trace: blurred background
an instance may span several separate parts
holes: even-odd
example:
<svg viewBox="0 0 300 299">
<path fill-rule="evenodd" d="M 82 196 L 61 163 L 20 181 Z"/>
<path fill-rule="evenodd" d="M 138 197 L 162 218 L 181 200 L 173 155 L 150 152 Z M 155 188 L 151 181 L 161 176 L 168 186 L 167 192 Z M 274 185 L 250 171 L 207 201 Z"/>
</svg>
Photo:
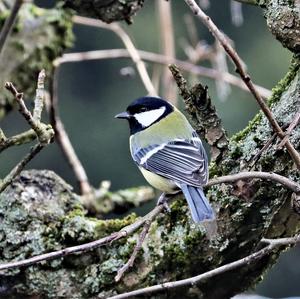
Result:
<svg viewBox="0 0 300 299">
<path fill-rule="evenodd" d="M 128 144 L 129 131 L 126 123 L 114 119 L 114 115 L 124 110 L 131 101 L 147 93 L 139 77 L 131 59 L 117 59 L 97 60 L 65 64 L 61 67 L 59 77 L 59 102 L 60 114 L 70 138 L 93 186 L 98 187 L 102 180 L 111 180 L 111 189 L 114 190 L 147 184 L 131 160 Z M 260 8 L 247 5 L 242 6 L 243 21 L 237 26 L 232 19 L 230 0 L 211 0 L 207 12 L 217 24 L 234 42 L 236 48 L 243 59 L 254 82 L 270 90 L 287 72 L 291 54 L 278 43 L 268 30 Z M 250 94 L 234 86 L 219 92 L 213 80 L 201 77 L 197 79 L 208 85 L 210 94 L 226 129 L 231 135 L 243 129 L 258 111 L 256 103 Z M 294 248 L 282 256 L 277 264 L 265 277 L 254 292 L 268 297 L 279 298 L 300 295 L 299 274 L 300 248 Z M 136 16 L 132 25 L 122 24 L 138 49 L 159 53 L 162 49 L 160 38 L 161 31 L 156 1 L 146 1 L 145 6 Z M 76 38 L 74 47 L 67 52 L 73 52 L 119 48 L 124 48 L 120 39 L 112 31 L 75 24 L 74 33 Z M 62 177 L 78 191 L 75 178 L 57 145 L 51 144 L 29 164 L 27 168 L 51 169 Z M 172 10 L 177 59 L 187 60 L 188 29 L 184 20 L 186 14 L 191 15 L 183 1 L 172 1 Z M 24 146 L 19 148 L 15 147 L 3 152 L 0 163 L 0 174 L 2 178 L 29 149 Z M 11 113 L 0 125 L 9 136 L 23 130 L 25 123 L 17 113 Z M 195 19 L 198 41 L 206 41 L 209 46 L 215 43 L 209 32 Z M 162 71 L 162 67 L 153 67 L 152 63 L 147 63 L 147 68 L 150 74 Z M 40 7 L 53 7 L 54 1 L 41 1 L 35 1 Z M 137 211 L 142 214 L 151 208 L 152 204 L 148 204 Z M 204 60 L 200 65 L 212 67 L 210 62 Z M 234 73 L 231 63 L 228 63 L 229 70 Z M 187 76 L 191 83 L 196 78 Z"/>
</svg>

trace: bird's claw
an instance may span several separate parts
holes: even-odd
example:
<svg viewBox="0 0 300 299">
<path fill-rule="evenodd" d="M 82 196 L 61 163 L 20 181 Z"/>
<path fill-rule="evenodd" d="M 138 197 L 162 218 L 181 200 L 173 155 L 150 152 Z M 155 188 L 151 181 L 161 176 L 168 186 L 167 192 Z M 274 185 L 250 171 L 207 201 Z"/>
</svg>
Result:
<svg viewBox="0 0 300 299">
<path fill-rule="evenodd" d="M 171 213 L 171 210 L 168 204 L 168 198 L 166 194 L 164 193 L 162 193 L 158 199 L 157 204 L 158 205 L 162 205 L 165 211 L 165 212 L 170 213 Z"/>
</svg>

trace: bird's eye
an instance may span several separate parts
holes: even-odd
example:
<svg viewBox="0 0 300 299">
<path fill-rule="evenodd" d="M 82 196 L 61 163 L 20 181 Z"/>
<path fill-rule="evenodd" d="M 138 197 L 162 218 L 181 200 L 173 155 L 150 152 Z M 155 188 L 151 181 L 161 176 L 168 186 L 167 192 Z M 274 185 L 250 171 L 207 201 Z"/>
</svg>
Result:
<svg viewBox="0 0 300 299">
<path fill-rule="evenodd" d="M 141 107 L 140 110 L 140 112 L 144 112 L 148 110 L 147 109 L 146 107 Z"/>
</svg>

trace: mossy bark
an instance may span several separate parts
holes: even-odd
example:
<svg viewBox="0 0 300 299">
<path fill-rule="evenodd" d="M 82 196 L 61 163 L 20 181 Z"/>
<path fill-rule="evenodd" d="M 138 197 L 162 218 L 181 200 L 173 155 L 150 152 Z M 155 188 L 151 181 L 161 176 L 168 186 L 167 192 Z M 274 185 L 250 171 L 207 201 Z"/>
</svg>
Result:
<svg viewBox="0 0 300 299">
<path fill-rule="evenodd" d="M 126 274 L 121 282 L 115 284 L 114 277 L 118 270 L 129 258 L 137 239 L 137 233 L 128 238 L 90 252 L 43 263 L 26 268 L 5 271 L 0 274 L 0 297 L 13 298 L 106 298 L 110 295 L 161 282 L 189 277 L 219 266 L 245 256 L 259 248 L 259 240 L 263 237 L 281 237 L 290 236 L 300 231 L 300 217 L 290 208 L 291 192 L 280 186 L 271 182 L 255 180 L 235 184 L 215 186 L 206 191 L 216 211 L 218 229 L 216 234 L 207 238 L 207 224 L 196 225 L 191 221 L 187 206 L 183 199 L 178 200 L 171 206 L 172 212 L 168 215 L 160 215 L 151 226 L 149 234 L 132 270 Z M 135 221 L 136 215 L 130 215 L 123 219 L 103 220 L 86 217 L 77 195 L 72 192 L 71 188 L 56 175 L 49 171 L 24 171 L 0 196 L 0 263 L 16 260 L 20 260 L 34 255 L 97 239 L 121 228 Z M 192 288 L 175 290 L 153 296 L 157 298 L 171 297 L 177 298 L 228 298 L 248 288 L 257 282 L 266 269 L 276 261 L 278 254 L 286 248 L 281 248 L 277 252 L 255 264 L 245 266 L 239 269 L 214 278 Z M 211 165 L 210 176 L 234 173 L 248 169 L 248 164 L 274 133 L 263 114 L 259 113 L 247 128 L 230 140 L 228 155 L 222 161 Z M 288 75 L 276 87 L 270 102 L 273 113 L 281 126 L 288 126 L 299 109 L 300 103 L 300 61 L 295 57 Z M 278 150 L 275 141 L 262 155 L 255 165 L 253 169 L 279 173 L 300 183 L 300 174 L 295 168 L 286 150 Z M 289 138 L 298 150 L 300 149 L 300 127 L 298 125 Z M 265 1 L 266 8 L 273 1 Z"/>
<path fill-rule="evenodd" d="M 126 274 L 123 280 L 117 284 L 113 281 L 117 271 L 129 258 L 137 238 L 137 234 L 115 243 L 81 255 L 72 256 L 24 269 L 12 270 L 1 273 L 1 293 L 12 298 L 22 295 L 36 295 L 42 298 L 55 298 L 59 297 L 74 298 L 104 298 L 115 293 L 164 281 L 173 280 L 192 276 L 247 255 L 259 247 L 259 240 L 263 237 L 279 237 L 290 236 L 299 231 L 300 227 L 299 216 L 290 208 L 291 192 L 272 182 L 253 180 L 232 186 L 228 185 L 215 186 L 208 191 L 208 196 L 217 211 L 218 232 L 209 240 L 206 236 L 204 225 L 195 226 L 191 221 L 185 201 L 179 198 L 172 206 L 171 215 L 162 215 L 152 224 L 149 235 L 132 271 Z M 86 217 L 77 196 L 71 192 L 71 188 L 53 173 L 45 171 L 24 172 L 0 197 L 0 216 L 2 220 L 0 231 L 0 254 L 1 262 L 21 259 L 34 255 L 93 240 L 118 230 L 136 219 L 134 214 L 122 219 L 104 221 Z M 246 289 L 260 279 L 262 273 L 276 260 L 279 252 L 253 265 L 247 265 L 238 270 L 219 276 L 196 287 L 158 295 L 160 299 L 167 295 L 173 298 L 196 297 L 201 294 L 206 298 L 228 298 L 234 294 Z M 244 132 L 232 138 L 227 158 L 217 165 L 211 166 L 211 172 L 215 175 L 222 175 L 245 170 L 247 164 L 272 135 L 272 130 L 264 116 L 260 115 Z M 298 109 L 300 98 L 300 78 L 298 61 L 294 61 L 293 66 L 285 80 L 281 82 L 280 89 L 276 89 L 272 103 L 272 111 L 281 125 L 289 125 Z M 255 170 L 273 171 L 299 182 L 300 177 L 285 149 L 278 151 L 275 143 L 264 153 L 255 166 Z M 290 138 L 299 150 L 300 130 L 298 125 Z"/>
</svg>

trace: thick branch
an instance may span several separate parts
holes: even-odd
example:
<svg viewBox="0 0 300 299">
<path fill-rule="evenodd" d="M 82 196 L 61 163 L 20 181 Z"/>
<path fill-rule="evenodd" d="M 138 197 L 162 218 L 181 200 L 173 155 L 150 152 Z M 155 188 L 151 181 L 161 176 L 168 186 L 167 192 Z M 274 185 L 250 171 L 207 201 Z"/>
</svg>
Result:
<svg viewBox="0 0 300 299">
<path fill-rule="evenodd" d="M 196 127 L 197 133 L 205 139 L 211 147 L 211 154 L 213 162 L 221 160 L 227 152 L 229 143 L 227 135 L 221 123 L 221 120 L 217 114 L 216 109 L 208 95 L 207 87 L 203 87 L 200 82 L 190 89 L 188 89 L 186 80 L 183 77 L 176 65 L 170 65 L 169 68 L 172 73 L 175 80 L 186 105 L 186 109 L 191 117 Z"/>
</svg>

